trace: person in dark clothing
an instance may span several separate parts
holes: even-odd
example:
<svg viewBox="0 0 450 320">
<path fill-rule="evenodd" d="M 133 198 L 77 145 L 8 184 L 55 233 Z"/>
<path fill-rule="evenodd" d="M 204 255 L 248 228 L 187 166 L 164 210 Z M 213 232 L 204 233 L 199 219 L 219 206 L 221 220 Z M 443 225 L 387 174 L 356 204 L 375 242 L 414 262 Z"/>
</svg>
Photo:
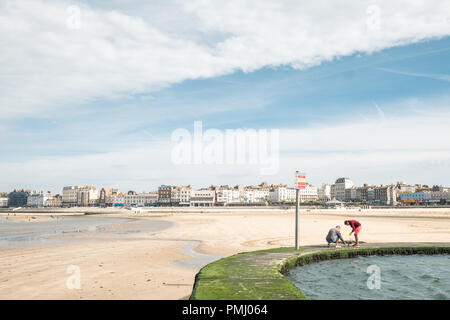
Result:
<svg viewBox="0 0 450 320">
<path fill-rule="evenodd" d="M 331 243 L 335 243 L 336 245 L 337 248 L 339 244 L 339 241 L 340 239 L 345 246 L 345 242 L 340 232 L 340 226 L 336 226 L 335 228 L 331 228 L 328 233 L 326 238 L 329 248 Z"/>
<path fill-rule="evenodd" d="M 344 221 L 344 224 L 349 226 L 353 229 L 352 230 L 349 235 L 351 235 L 353 232 L 354 234 L 356 243 L 352 246 L 355 247 L 359 247 L 359 233 L 361 229 L 361 223 L 355 220 L 348 220 Z"/>
</svg>

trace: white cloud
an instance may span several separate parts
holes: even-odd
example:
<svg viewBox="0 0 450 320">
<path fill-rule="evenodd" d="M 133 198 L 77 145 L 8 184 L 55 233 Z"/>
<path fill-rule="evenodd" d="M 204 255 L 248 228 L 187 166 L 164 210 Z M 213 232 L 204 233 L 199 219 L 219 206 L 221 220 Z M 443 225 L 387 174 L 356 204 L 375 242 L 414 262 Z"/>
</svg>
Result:
<svg viewBox="0 0 450 320">
<path fill-rule="evenodd" d="M 41 110 L 51 111 L 69 107 L 74 104 L 93 99 L 149 92 L 187 79 L 206 78 L 233 72 L 237 70 L 251 71 L 266 66 L 290 65 L 299 69 L 357 52 L 371 52 L 394 46 L 447 35 L 450 31 L 448 20 L 450 5 L 449 1 L 375 1 L 380 9 L 380 28 L 374 31 L 367 27 L 367 8 L 373 1 L 266 1 L 256 0 L 172 2 L 167 8 L 178 8 L 173 14 L 184 23 L 177 24 L 166 10 L 161 16 L 167 18 L 151 19 L 158 16 L 158 6 L 154 4 L 150 7 L 154 12 L 148 16 L 96 8 L 88 5 L 80 5 L 81 11 L 80 29 L 68 29 L 68 7 L 78 3 L 70 1 L 4 1 L 0 8 L 0 42 L 2 46 L 0 53 L 0 117 L 38 115 Z M 170 27 L 162 27 L 165 21 L 174 22 Z"/>
<path fill-rule="evenodd" d="M 397 70 L 385 68 L 375 68 L 378 70 L 398 74 L 414 77 L 418 77 L 427 78 L 444 81 L 450 82 L 450 75 L 444 74 L 438 74 L 420 73 L 408 72 Z"/>
<path fill-rule="evenodd" d="M 148 7 L 142 3 L 133 10 L 113 10 L 80 4 L 80 29 L 68 29 L 68 7 L 78 3 L 70 1 L 2 1 L 0 14 L 0 118 L 32 116 L 46 116 L 52 112 L 60 112 L 93 99 L 108 99 L 153 91 L 187 79 L 208 78 L 240 70 L 252 71 L 265 66 L 289 65 L 296 68 L 304 68 L 356 52 L 369 53 L 386 48 L 450 34 L 450 2 L 446 1 L 288 1 L 186 1 L 172 0 L 169 5 L 153 3 Z M 449 102 L 445 101 L 413 102 L 413 107 L 393 115 L 386 111 L 383 119 L 357 118 L 331 125 L 281 130 L 280 173 L 275 176 L 259 176 L 260 168 L 253 166 L 176 166 L 170 163 L 171 147 L 169 141 L 150 142 L 139 147 L 98 154 L 69 157 L 45 157 L 12 162 L 1 161 L 0 170 L 0 188 L 8 191 L 14 187 L 43 188 L 48 187 L 57 192 L 65 184 L 95 184 L 99 186 L 115 186 L 125 189 L 149 190 L 162 183 L 202 186 L 212 183 L 254 183 L 260 180 L 289 183 L 296 168 L 306 170 L 313 183 L 329 182 L 341 175 L 353 177 L 357 182 L 388 183 L 400 178 L 421 182 L 445 183 L 449 181 L 450 153 L 448 146 Z M 374 4 L 380 8 L 379 28 L 367 28 L 367 7 Z M 94 127 L 105 134 L 126 128 L 106 123 Z M 153 118 L 172 116 L 174 112 L 162 105 L 152 114 Z M 214 107 L 201 106 L 207 112 L 215 111 Z M 90 114 L 80 112 L 75 115 L 80 119 Z M 0 127 L 2 137 L 9 132 L 4 127 Z M 79 129 L 90 134 L 92 126 Z M 243 105 L 230 103 L 229 108 L 237 108 Z M 390 106 L 382 105 L 383 110 L 393 110 Z M 433 106 L 441 107 L 440 111 L 432 110 Z"/>
</svg>

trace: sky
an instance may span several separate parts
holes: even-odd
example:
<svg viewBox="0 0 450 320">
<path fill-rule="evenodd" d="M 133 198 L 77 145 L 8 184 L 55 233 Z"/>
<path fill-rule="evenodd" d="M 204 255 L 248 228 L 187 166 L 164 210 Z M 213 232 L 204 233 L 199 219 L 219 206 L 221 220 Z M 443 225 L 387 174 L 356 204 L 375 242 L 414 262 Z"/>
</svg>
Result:
<svg viewBox="0 0 450 320">
<path fill-rule="evenodd" d="M 20 188 L 60 192 L 65 185 L 89 185 L 150 192 L 162 184 L 180 185 L 189 184 L 196 188 L 213 184 L 248 185 L 263 182 L 293 185 L 295 170 L 302 170 L 313 185 L 332 183 L 339 177 L 349 177 L 357 184 L 387 184 L 397 182 L 450 185 L 450 2 L 446 1 L 290 1 L 211 1 L 199 0 L 140 1 L 10 1 L 0 0 L 0 192 Z M 222 140 L 228 130 L 256 130 L 259 141 L 243 148 L 244 163 L 219 161 L 231 153 Z M 177 132 L 190 133 L 193 140 L 195 123 L 199 123 L 215 137 L 208 141 L 204 136 L 199 149 L 189 140 L 193 157 L 180 163 L 173 157 L 180 141 L 173 139 Z M 252 162 L 250 154 L 257 151 L 260 157 Z M 271 158 L 262 156 L 267 147 Z M 195 153 L 200 151 L 200 161 L 195 161 Z"/>
</svg>

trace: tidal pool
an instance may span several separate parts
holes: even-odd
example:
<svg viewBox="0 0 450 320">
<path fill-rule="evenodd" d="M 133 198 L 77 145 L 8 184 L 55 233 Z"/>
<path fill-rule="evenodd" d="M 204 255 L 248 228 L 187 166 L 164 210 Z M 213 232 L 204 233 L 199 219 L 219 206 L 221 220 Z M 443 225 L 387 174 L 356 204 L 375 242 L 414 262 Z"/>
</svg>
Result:
<svg viewBox="0 0 450 320">
<path fill-rule="evenodd" d="M 450 300 L 450 255 L 411 255 L 409 256 L 379 256 L 361 257 L 350 259 L 329 260 L 294 268 L 287 277 L 311 300 L 367 300 L 371 299 L 388 300 L 404 300 L 408 299 L 419 300 Z"/>
</svg>

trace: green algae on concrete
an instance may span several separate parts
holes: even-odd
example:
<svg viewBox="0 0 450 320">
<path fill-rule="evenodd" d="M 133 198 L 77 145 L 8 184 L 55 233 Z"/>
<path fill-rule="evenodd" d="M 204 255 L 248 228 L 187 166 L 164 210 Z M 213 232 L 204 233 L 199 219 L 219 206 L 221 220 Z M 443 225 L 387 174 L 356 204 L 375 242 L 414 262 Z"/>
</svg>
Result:
<svg viewBox="0 0 450 320">
<path fill-rule="evenodd" d="M 193 290 L 190 299 L 197 300 L 303 300 L 307 297 L 291 282 L 284 276 L 291 268 L 314 262 L 332 259 L 338 259 L 353 258 L 359 256 L 382 255 L 439 254 L 450 254 L 450 245 L 430 245 L 412 244 L 407 246 L 379 245 L 370 247 L 341 249 L 325 249 L 317 246 L 303 247 L 298 251 L 293 248 L 281 248 L 242 253 L 216 261 L 206 266 L 197 274 Z"/>
<path fill-rule="evenodd" d="M 281 299 L 289 300 L 305 299 L 305 296 L 286 278 L 280 272 L 282 263 L 286 258 L 300 254 L 292 248 L 279 248 L 281 249 L 268 250 L 237 254 L 233 256 L 216 261 L 206 266 L 197 274 L 195 283 L 191 298 L 197 300 L 258 300 Z"/>
</svg>

